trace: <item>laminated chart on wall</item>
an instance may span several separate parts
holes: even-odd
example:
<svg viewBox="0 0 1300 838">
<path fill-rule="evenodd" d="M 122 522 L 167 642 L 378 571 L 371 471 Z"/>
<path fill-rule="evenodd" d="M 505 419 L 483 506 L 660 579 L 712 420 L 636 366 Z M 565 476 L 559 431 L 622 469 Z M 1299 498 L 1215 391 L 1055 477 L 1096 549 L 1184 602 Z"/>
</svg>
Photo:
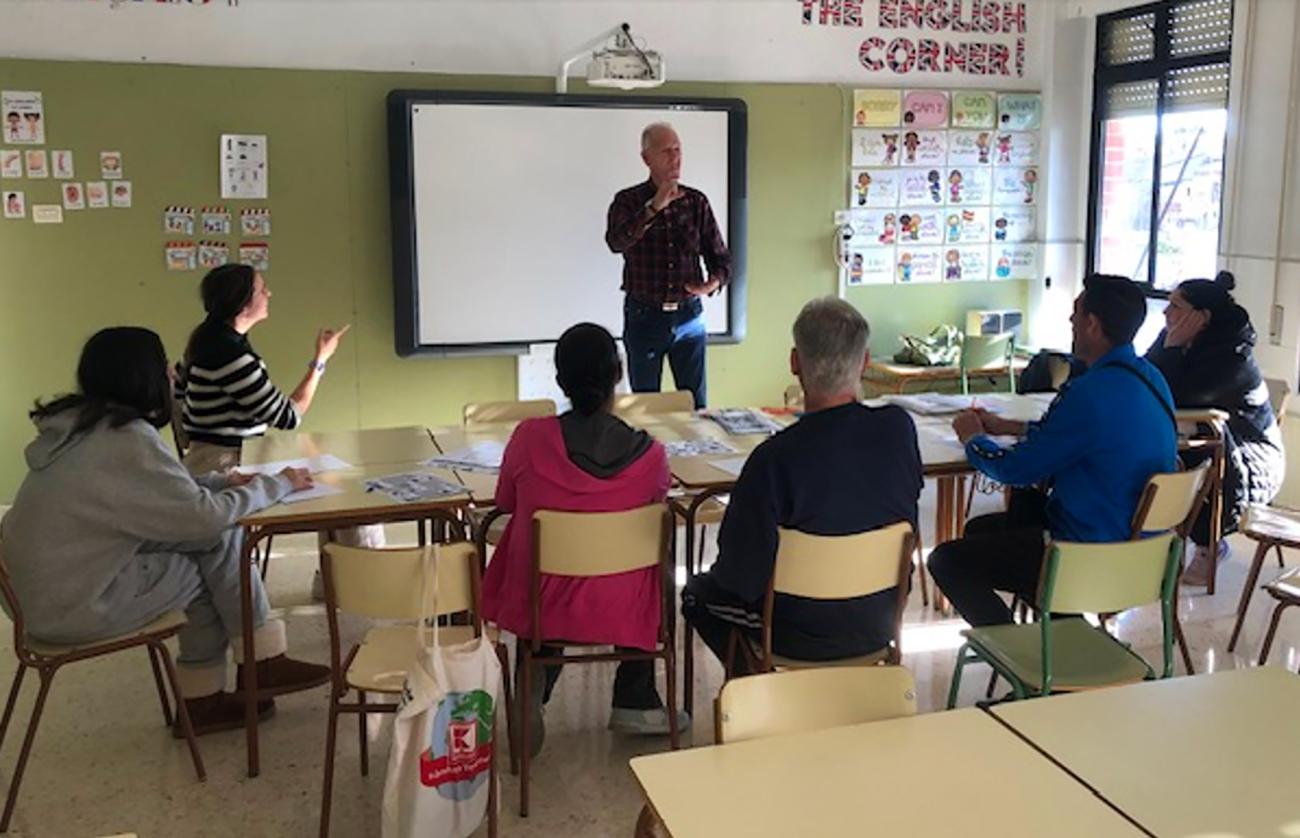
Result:
<svg viewBox="0 0 1300 838">
<path fill-rule="evenodd" d="M 208 240 L 199 242 L 197 259 L 200 267 L 204 269 L 210 269 L 222 266 L 229 262 L 229 246 L 224 242 Z"/>
<path fill-rule="evenodd" d="M 8 219 L 26 219 L 26 197 L 24 191 L 4 189 L 0 192 L 0 196 L 3 200 L 3 218 Z"/>
<path fill-rule="evenodd" d="M 247 242 L 239 244 L 238 257 L 239 263 L 248 265 L 259 271 L 267 271 L 270 267 L 270 252 L 268 243 L 254 242 Z"/>
<path fill-rule="evenodd" d="M 201 208 L 200 215 L 202 232 L 206 235 L 229 235 L 232 231 L 232 219 L 230 211 L 225 206 L 208 206 Z"/>
<path fill-rule="evenodd" d="M 85 191 L 87 206 L 92 209 L 108 208 L 110 205 L 110 199 L 108 185 L 105 181 L 90 181 L 85 184 Z"/>
<path fill-rule="evenodd" d="M 196 269 L 196 247 L 193 241 L 169 241 L 164 246 L 164 254 L 167 271 L 192 271 Z"/>
<path fill-rule="evenodd" d="M 242 209 L 240 216 L 240 230 L 242 235 L 247 236 L 267 237 L 271 235 L 271 215 L 269 209 L 261 208 Z"/>
<path fill-rule="evenodd" d="M 265 200 L 268 196 L 268 184 L 269 170 L 267 137 L 263 135 L 248 135 L 226 134 L 221 137 L 220 163 L 221 199 L 255 199 Z"/>
<path fill-rule="evenodd" d="M 1034 93 L 999 94 L 988 90 L 855 90 L 846 196 L 848 228 L 843 270 L 847 286 L 890 283 L 905 284 L 1030 279 L 1039 277 L 1038 227 L 1039 171 L 1041 164 L 1041 96 Z M 899 101 L 898 122 L 886 125 L 881 117 L 892 109 L 870 103 L 890 102 Z"/>
<path fill-rule="evenodd" d="M 192 207 L 174 205 L 166 207 L 163 214 L 163 232 L 169 234 L 177 234 L 191 237 L 195 232 L 195 213 Z"/>
</svg>

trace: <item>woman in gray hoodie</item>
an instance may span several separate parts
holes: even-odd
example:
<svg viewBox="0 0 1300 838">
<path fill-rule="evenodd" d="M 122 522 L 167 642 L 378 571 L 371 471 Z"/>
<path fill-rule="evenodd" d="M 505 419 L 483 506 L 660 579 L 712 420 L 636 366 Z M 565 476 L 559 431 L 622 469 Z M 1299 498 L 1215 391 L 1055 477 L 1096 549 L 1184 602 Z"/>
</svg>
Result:
<svg viewBox="0 0 1300 838">
<path fill-rule="evenodd" d="M 37 406 L 31 413 L 39 435 L 25 450 L 29 470 L 8 513 L 0 522 L 0 546 L 31 637 L 53 643 L 87 643 L 131 632 L 171 609 L 184 610 L 189 621 L 179 633 L 178 679 L 196 734 L 243 726 L 243 703 L 226 689 L 226 646 L 234 647 L 237 663 L 242 649 L 239 569 L 241 534 L 237 521 L 312 483 L 306 471 L 287 469 L 274 477 L 215 474 L 192 477 L 158 433 L 170 420 L 172 402 L 165 351 L 157 334 L 144 328 L 119 327 L 100 331 L 85 344 L 76 374 L 80 391 Z M 252 574 L 258 678 L 263 718 L 273 712 L 272 696 L 326 683 L 329 668 L 288 659 L 283 622 L 267 618 L 268 603 L 258 575 Z"/>
</svg>

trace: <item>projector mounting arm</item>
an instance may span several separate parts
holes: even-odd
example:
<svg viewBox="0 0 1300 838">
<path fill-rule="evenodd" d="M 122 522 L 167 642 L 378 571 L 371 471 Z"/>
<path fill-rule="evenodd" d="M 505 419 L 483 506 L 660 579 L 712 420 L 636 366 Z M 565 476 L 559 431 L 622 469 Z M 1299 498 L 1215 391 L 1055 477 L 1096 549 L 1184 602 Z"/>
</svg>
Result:
<svg viewBox="0 0 1300 838">
<path fill-rule="evenodd" d="M 567 81 L 571 66 L 583 58 L 591 57 L 596 49 L 602 46 L 611 38 L 615 38 L 619 46 L 628 45 L 638 52 L 649 68 L 649 62 L 641 50 L 633 41 L 629 24 L 624 22 L 603 33 L 582 46 L 577 53 L 567 60 L 563 62 L 556 77 L 556 93 L 561 94 L 567 94 Z"/>
</svg>

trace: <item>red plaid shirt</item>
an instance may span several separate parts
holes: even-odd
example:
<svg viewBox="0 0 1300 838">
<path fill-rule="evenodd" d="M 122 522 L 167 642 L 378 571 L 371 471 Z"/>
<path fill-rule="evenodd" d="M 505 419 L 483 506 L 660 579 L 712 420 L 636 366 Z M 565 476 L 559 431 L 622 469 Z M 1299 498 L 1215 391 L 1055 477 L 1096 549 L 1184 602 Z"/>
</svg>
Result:
<svg viewBox="0 0 1300 838">
<path fill-rule="evenodd" d="M 624 255 L 623 289 L 633 300 L 654 305 L 690 298 L 685 286 L 705 282 L 700 263 L 701 256 L 710 276 L 717 276 L 725 285 L 730 277 L 730 255 L 707 199 L 702 192 L 685 186 L 679 187 L 684 194 L 648 220 L 646 205 L 656 193 L 655 185 L 648 180 L 617 193 L 608 211 L 606 241 L 611 251 Z"/>
</svg>

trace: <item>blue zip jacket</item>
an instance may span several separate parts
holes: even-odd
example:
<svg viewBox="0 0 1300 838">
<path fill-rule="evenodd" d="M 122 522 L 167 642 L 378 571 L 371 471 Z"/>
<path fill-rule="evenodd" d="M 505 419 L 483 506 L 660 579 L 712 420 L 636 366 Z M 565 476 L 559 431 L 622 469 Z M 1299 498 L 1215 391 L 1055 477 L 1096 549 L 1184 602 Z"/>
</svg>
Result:
<svg viewBox="0 0 1300 838">
<path fill-rule="evenodd" d="M 1159 369 L 1136 355 L 1132 344 L 1124 344 L 1107 353 L 1080 376 L 1065 385 L 1041 420 L 1029 423 L 1026 437 L 1011 448 L 1003 448 L 985 434 L 972 437 L 965 446 L 968 460 L 979 471 L 1001 484 L 1021 487 L 1048 482 L 1047 519 L 1053 539 L 1080 542 L 1108 542 L 1128 540 L 1132 519 L 1145 484 L 1153 473 L 1176 471 L 1177 432 L 1172 418 L 1173 404 L 1171 393 Z"/>
</svg>

